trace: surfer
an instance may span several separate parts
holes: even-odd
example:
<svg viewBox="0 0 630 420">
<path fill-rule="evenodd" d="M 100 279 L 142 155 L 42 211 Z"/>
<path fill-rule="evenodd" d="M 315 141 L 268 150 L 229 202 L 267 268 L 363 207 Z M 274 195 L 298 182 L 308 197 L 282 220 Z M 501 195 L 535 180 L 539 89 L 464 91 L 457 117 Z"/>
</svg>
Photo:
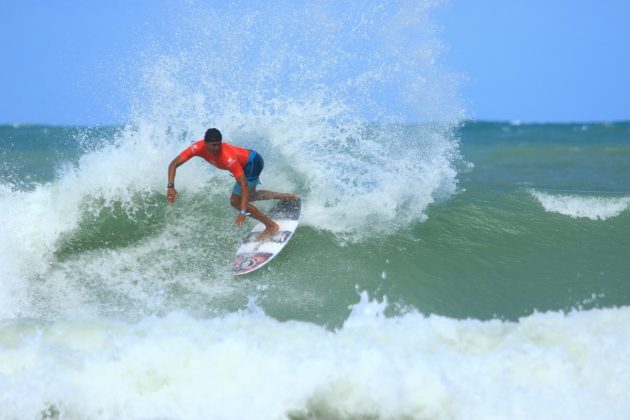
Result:
<svg viewBox="0 0 630 420">
<path fill-rule="evenodd" d="M 256 240 L 265 240 L 273 236 L 279 229 L 278 224 L 250 203 L 251 201 L 277 199 L 284 200 L 298 200 L 298 196 L 294 194 L 273 192 L 264 190 L 256 191 L 256 186 L 260 183 L 259 176 L 265 165 L 262 156 L 255 151 L 239 147 L 223 142 L 221 132 L 215 128 L 211 128 L 206 131 L 204 138 L 194 143 L 171 161 L 168 168 L 167 203 L 174 203 L 178 195 L 174 183 L 177 168 L 194 156 L 202 157 L 211 164 L 220 169 L 230 171 L 236 180 L 230 199 L 230 204 L 239 211 L 235 223 L 240 226 L 244 224 L 246 216 L 250 215 L 265 225 L 265 230 L 257 236 Z"/>
</svg>

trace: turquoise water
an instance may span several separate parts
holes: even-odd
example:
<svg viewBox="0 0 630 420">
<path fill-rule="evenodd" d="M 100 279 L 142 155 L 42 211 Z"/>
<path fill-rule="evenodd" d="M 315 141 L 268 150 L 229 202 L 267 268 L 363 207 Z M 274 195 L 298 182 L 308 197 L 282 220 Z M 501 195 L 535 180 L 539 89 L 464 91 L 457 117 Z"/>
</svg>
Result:
<svg viewBox="0 0 630 420">
<path fill-rule="evenodd" d="M 299 4 L 209 7 L 202 2 L 171 7 L 164 15 L 164 25 L 173 25 L 174 40 L 151 39 L 129 68 L 128 93 L 134 105 L 127 123 L 112 127 L 0 126 L 0 405 L 0 418 L 258 419 L 369 418 L 475 419 L 498 418 L 627 418 L 630 386 L 630 277 L 630 123 L 542 124 L 467 121 L 457 91 L 459 78 L 438 66 L 441 47 L 430 13 L 435 4 L 365 3 L 360 13 L 344 5 Z M 178 169 L 176 184 L 181 196 L 173 207 L 164 203 L 167 163 L 211 126 L 219 127 L 230 142 L 257 150 L 266 160 L 262 189 L 298 192 L 304 200 L 303 221 L 284 251 L 262 270 L 237 279 L 229 274 L 229 263 L 247 230 L 234 226 L 235 211 L 228 204 L 233 178 L 196 158 Z M 219 20 L 232 31 L 207 31 L 207 22 Z"/>
</svg>

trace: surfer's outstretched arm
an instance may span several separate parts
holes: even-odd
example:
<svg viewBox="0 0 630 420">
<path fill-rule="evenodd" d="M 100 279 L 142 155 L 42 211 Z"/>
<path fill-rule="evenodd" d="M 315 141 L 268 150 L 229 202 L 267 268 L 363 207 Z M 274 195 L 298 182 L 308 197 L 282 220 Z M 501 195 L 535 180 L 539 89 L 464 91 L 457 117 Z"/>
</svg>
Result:
<svg viewBox="0 0 630 420">
<path fill-rule="evenodd" d="M 174 203 L 177 197 L 178 193 L 174 186 L 176 171 L 177 167 L 184 163 L 179 155 L 173 159 L 169 165 L 168 170 L 167 200 L 167 203 L 170 204 Z"/>
</svg>

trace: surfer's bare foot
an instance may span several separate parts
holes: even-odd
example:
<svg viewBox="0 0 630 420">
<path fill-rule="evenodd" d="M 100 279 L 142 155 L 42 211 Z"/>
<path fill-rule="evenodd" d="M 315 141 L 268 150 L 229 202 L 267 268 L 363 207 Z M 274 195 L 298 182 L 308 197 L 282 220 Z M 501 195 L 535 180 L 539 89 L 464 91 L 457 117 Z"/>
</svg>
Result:
<svg viewBox="0 0 630 420">
<path fill-rule="evenodd" d="M 275 224 L 271 226 L 267 226 L 265 230 L 255 238 L 258 241 L 263 241 L 268 239 L 272 237 L 273 235 L 279 231 L 279 225 Z"/>
</svg>

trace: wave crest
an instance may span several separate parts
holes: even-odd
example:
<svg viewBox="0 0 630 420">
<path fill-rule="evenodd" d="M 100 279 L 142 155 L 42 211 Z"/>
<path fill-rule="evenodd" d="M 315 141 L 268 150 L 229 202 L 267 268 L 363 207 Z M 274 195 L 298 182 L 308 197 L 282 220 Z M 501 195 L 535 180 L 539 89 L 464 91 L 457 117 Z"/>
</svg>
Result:
<svg viewBox="0 0 630 420">
<path fill-rule="evenodd" d="M 620 197 L 612 197 L 592 196 L 572 194 L 554 194 L 533 190 L 529 192 L 543 207 L 548 212 L 556 213 L 574 218 L 587 218 L 593 220 L 604 220 L 616 217 L 620 215 L 630 207 L 630 197 L 626 196 Z"/>
</svg>

